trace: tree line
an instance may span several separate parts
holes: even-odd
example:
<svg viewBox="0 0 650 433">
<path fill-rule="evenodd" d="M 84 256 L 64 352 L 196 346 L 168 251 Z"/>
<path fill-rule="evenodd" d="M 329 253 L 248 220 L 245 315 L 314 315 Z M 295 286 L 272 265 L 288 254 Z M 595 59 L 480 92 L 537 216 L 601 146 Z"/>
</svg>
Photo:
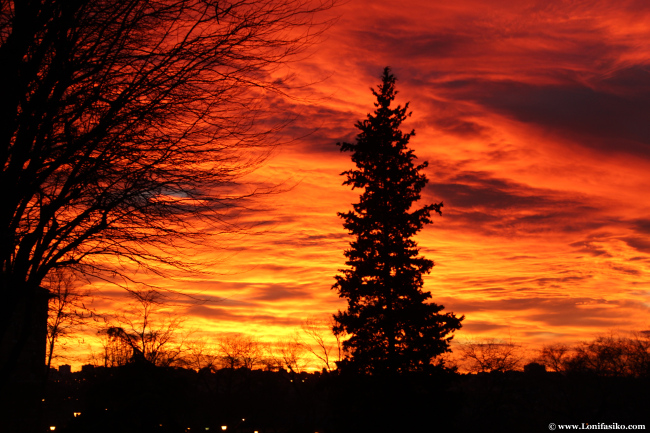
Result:
<svg viewBox="0 0 650 433">
<path fill-rule="evenodd" d="M 58 347 L 68 336 L 72 336 L 88 323 L 74 311 L 75 305 L 55 301 L 64 315 L 51 314 L 52 325 L 48 336 L 48 360 L 56 359 L 60 363 L 75 361 L 108 368 L 138 363 L 161 367 L 180 367 L 195 370 L 241 369 L 298 372 L 306 370 L 324 370 L 333 373 L 342 363 L 344 348 L 340 336 L 333 331 L 336 325 L 333 318 L 326 320 L 314 318 L 308 319 L 288 337 L 269 342 L 248 334 L 230 334 L 210 340 L 195 337 L 195 331 L 185 328 L 184 317 L 166 311 L 167 306 L 161 294 L 151 289 L 131 293 L 131 302 L 125 303 L 120 311 L 101 316 L 95 313 L 96 346 L 100 349 L 76 359 L 65 358 L 66 345 Z M 596 336 L 592 339 L 573 344 L 548 344 L 533 350 L 510 339 L 463 339 L 454 345 L 454 355 L 443 358 L 446 369 L 463 373 L 501 373 L 536 369 L 563 374 L 588 374 L 611 377 L 650 377 L 650 334 L 646 331 L 623 335 L 613 333 Z M 62 292 L 75 296 L 75 290 L 69 287 Z"/>
<path fill-rule="evenodd" d="M 644 334 L 623 336 L 609 335 L 566 347 L 564 360 L 554 368 L 546 347 L 532 356 L 523 347 L 511 341 L 487 340 L 464 342 L 487 350 L 482 360 L 492 360 L 492 368 L 481 367 L 478 374 L 460 374 L 451 368 L 434 372 L 402 372 L 397 381 L 386 375 L 357 375 L 344 369 L 325 374 L 269 369 L 263 364 L 255 364 L 255 349 L 244 348 L 243 353 L 214 351 L 217 361 L 198 369 L 192 366 L 156 367 L 150 364 L 133 362 L 111 368 L 87 368 L 76 374 L 56 374 L 48 385 L 46 420 L 63 432 L 105 431 L 161 431 L 172 432 L 218 430 L 225 424 L 229 431 L 308 432 L 411 431 L 440 429 L 446 431 L 475 431 L 487 423 L 507 432 L 548 431 L 549 423 L 570 424 L 582 419 L 595 419 L 604 423 L 638 424 L 647 418 L 647 400 L 650 392 L 648 366 L 633 360 L 632 353 L 647 359 L 649 342 Z M 504 367 L 497 349 L 509 345 L 515 352 L 507 351 L 519 364 Z M 247 346 L 253 338 L 243 338 L 240 342 Z M 580 359 L 582 365 L 571 362 Z"/>
<path fill-rule="evenodd" d="M 186 317 L 168 311 L 169 305 L 161 293 L 148 289 L 130 292 L 130 302 L 123 303 L 119 311 L 101 314 L 94 311 L 81 310 L 69 299 L 76 300 L 78 296 L 74 288 L 67 287 L 62 293 L 69 297 L 64 299 L 55 298 L 52 302 L 58 309 L 52 311 L 48 332 L 47 371 L 55 359 L 59 365 L 68 362 L 83 362 L 91 365 L 111 368 L 132 364 L 143 363 L 160 367 L 181 367 L 196 370 L 230 368 L 264 369 L 270 371 L 285 370 L 295 372 L 311 369 L 333 371 L 342 354 L 341 343 L 331 331 L 332 320 L 309 318 L 289 336 L 270 342 L 262 342 L 254 336 L 236 333 L 208 340 L 196 336 L 200 331 L 185 327 Z M 72 340 L 83 331 L 97 334 L 90 355 L 67 356 L 65 351 L 75 344 Z M 92 315 L 94 320 L 85 320 Z"/>
<path fill-rule="evenodd" d="M 459 355 L 454 363 L 456 367 L 471 373 L 485 373 L 529 370 L 533 371 L 542 369 L 551 372 L 563 374 L 588 374 L 605 377 L 650 377 L 650 333 L 645 330 L 624 335 L 615 333 L 597 335 L 591 339 L 572 344 L 558 343 L 547 344 L 538 349 L 531 350 L 510 340 L 497 339 L 469 340 L 458 343 Z"/>
</svg>

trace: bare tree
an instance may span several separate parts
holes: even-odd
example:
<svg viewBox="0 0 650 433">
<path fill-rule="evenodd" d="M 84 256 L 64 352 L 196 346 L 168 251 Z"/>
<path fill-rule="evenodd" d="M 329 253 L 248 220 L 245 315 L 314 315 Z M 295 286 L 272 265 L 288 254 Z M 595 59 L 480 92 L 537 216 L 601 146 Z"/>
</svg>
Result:
<svg viewBox="0 0 650 433">
<path fill-rule="evenodd" d="M 279 340 L 273 345 L 276 359 L 279 365 L 293 373 L 298 373 L 305 367 L 304 363 L 305 351 L 305 345 L 300 342 L 298 338 L 295 336 L 290 339 Z"/>
<path fill-rule="evenodd" d="M 133 358 L 133 348 L 124 340 L 107 332 L 101 333 L 99 334 L 104 337 L 101 342 L 102 348 L 102 352 L 98 354 L 92 352 L 90 362 L 95 365 L 112 368 L 126 365 Z"/>
<path fill-rule="evenodd" d="M 650 377 L 650 332 L 646 331 L 644 332 L 634 332 L 631 337 L 627 339 L 629 371 L 629 374 L 636 377 Z"/>
<path fill-rule="evenodd" d="M 539 363 L 544 365 L 552 371 L 557 372 L 563 372 L 566 370 L 568 361 L 572 350 L 568 345 L 562 344 L 545 345 L 541 350 L 539 358 Z"/>
<path fill-rule="evenodd" d="M 55 346 L 60 345 L 63 349 L 66 343 L 61 341 L 86 321 L 84 320 L 92 315 L 92 311 L 87 308 L 84 301 L 88 301 L 87 295 L 78 288 L 78 283 L 74 274 L 63 269 L 58 269 L 49 274 L 44 283 L 50 294 L 48 320 L 47 325 L 46 372 L 49 372 L 52 362 L 55 357 Z"/>
<path fill-rule="evenodd" d="M 555 345 L 545 346 L 541 351 L 539 361 L 554 371 L 564 373 L 590 373 L 602 376 L 622 376 L 645 377 L 650 376 L 650 340 L 644 333 L 633 333 L 631 337 L 627 337 L 614 334 L 600 335 L 590 341 L 586 341 L 572 346 L 562 345 Z"/>
<path fill-rule="evenodd" d="M 219 363 L 219 356 L 216 350 L 210 348 L 204 340 L 200 339 L 196 340 L 191 340 L 187 341 L 182 362 L 185 367 L 198 371 L 206 369 L 212 371 L 216 370 Z"/>
<path fill-rule="evenodd" d="M 335 324 L 333 317 L 327 322 L 312 317 L 306 320 L 301 326 L 302 333 L 307 336 L 310 341 L 302 343 L 306 350 L 323 363 L 324 367 L 330 372 L 336 368 L 336 362 L 342 359 L 340 336 L 331 332 Z M 328 341 L 326 337 L 328 333 L 334 337 L 334 341 Z"/>
<path fill-rule="evenodd" d="M 465 366 L 469 371 L 476 372 L 508 371 L 515 370 L 519 365 L 523 358 L 520 352 L 520 346 L 510 341 L 495 339 L 488 339 L 479 341 L 470 340 L 459 344 L 462 358 L 466 365 Z"/>
<path fill-rule="evenodd" d="M 262 344 L 263 351 L 263 355 L 261 363 L 266 371 L 277 371 L 284 367 L 284 363 L 280 356 L 277 352 L 276 344 L 274 343 L 267 342 Z"/>
<path fill-rule="evenodd" d="M 604 376 L 624 376 L 629 374 L 629 360 L 628 358 L 630 353 L 627 339 L 611 334 L 609 335 L 602 335 L 589 342 L 583 342 L 575 347 L 573 356 L 568 361 L 568 369 L 576 371 L 591 371 Z"/>
<path fill-rule="evenodd" d="M 0 1 L 0 59 L 3 91 L 0 100 L 0 181 L 4 193 L 0 216 L 0 292 L 3 298 L 0 314 L 0 345 L 12 323 L 22 321 L 21 338 L 6 351 L 8 359 L 0 359 L 0 372 L 10 374 L 30 334 L 31 312 L 19 313 L 15 306 L 32 303 L 45 277 L 55 268 L 72 267 L 85 274 L 104 278 L 112 272 L 130 276 L 105 256 L 117 256 L 122 263 L 161 272 L 157 264 L 191 268 L 188 256 L 180 254 L 186 242 L 199 242 L 204 235 L 235 230 L 227 214 L 240 199 L 254 193 L 238 187 L 237 180 L 256 166 L 267 153 L 252 151 L 257 146 L 271 143 L 270 137 L 284 125 L 284 120 L 272 124 L 265 115 L 269 95 L 282 95 L 291 86 L 279 68 L 315 41 L 328 22 L 317 22 L 314 15 L 332 6 L 332 0 L 81 0 L 77 1 L 55 0 L 12 1 Z"/>
<path fill-rule="evenodd" d="M 227 337 L 221 338 L 218 343 L 219 350 L 225 365 L 229 368 L 233 369 L 241 367 L 252 369 L 262 362 L 263 354 L 263 350 L 261 344 L 252 337 L 244 335 L 234 335 Z"/>
<path fill-rule="evenodd" d="M 105 354 L 104 361 L 104 366 L 115 366 L 122 365 L 127 362 L 144 362 L 159 366 L 170 366 L 182 360 L 186 338 L 181 332 L 183 318 L 164 313 L 160 311 L 161 296 L 153 290 L 132 291 L 135 301 L 122 312 L 114 315 L 108 321 L 108 326 L 99 333 L 105 336 L 104 347 Z"/>
</svg>

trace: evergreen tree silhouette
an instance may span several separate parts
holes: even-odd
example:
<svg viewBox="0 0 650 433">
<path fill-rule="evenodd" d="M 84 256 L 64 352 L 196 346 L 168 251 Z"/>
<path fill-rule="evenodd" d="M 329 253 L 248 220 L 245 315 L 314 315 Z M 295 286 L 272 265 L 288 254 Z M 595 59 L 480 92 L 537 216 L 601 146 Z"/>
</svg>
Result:
<svg viewBox="0 0 650 433">
<path fill-rule="evenodd" d="M 449 350 L 450 334 L 459 329 L 465 316 L 458 318 L 452 313 L 440 314 L 444 307 L 428 301 L 432 294 L 422 291 L 424 273 L 429 273 L 435 263 L 419 255 L 417 243 L 411 238 L 430 222 L 431 211 L 441 214 L 442 203 L 426 205 L 419 209 L 412 209 L 414 203 L 420 199 L 422 190 L 428 180 L 421 172 L 428 164 L 414 165 L 415 153 L 407 146 L 415 131 L 404 134 L 399 126 L 411 113 L 407 112 L 409 105 L 390 108 L 397 93 L 395 86 L 396 79 L 387 66 L 377 90 L 371 89 L 376 98 L 374 114 L 368 114 L 367 119 L 356 123 L 356 127 L 360 130 L 355 143 L 338 143 L 342 152 L 352 152 L 352 160 L 358 168 L 341 173 L 348 179 L 342 184 L 365 189 L 353 211 L 338 214 L 344 221 L 344 226 L 355 238 L 345 252 L 347 269 L 341 270 L 333 287 L 348 301 L 348 310 L 336 314 L 334 332 L 350 336 L 343 344 L 347 356 L 340 364 L 341 369 L 374 374 L 393 374 L 411 371 L 429 371 L 435 357 Z"/>
</svg>

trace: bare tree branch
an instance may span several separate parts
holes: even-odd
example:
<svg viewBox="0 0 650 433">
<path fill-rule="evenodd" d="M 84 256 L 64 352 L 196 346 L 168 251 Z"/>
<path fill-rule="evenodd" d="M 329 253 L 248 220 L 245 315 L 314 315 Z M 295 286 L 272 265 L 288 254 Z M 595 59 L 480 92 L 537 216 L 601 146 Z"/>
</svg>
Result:
<svg viewBox="0 0 650 433">
<path fill-rule="evenodd" d="M 335 324 L 333 317 L 327 322 L 312 317 L 305 321 L 301 326 L 302 332 L 309 338 L 310 342 L 303 343 L 306 350 L 323 363 L 324 367 L 330 372 L 336 368 L 336 362 L 341 360 L 341 344 L 339 336 L 331 332 Z M 326 330 L 335 338 L 334 342 L 325 340 L 327 335 Z M 334 360 L 333 356 L 339 356 Z M 336 349 L 337 352 L 331 353 Z"/>
<path fill-rule="evenodd" d="M 116 273 L 129 279 L 129 266 L 161 273 L 164 267 L 195 269 L 188 248 L 205 240 L 206 236 L 239 230 L 231 218 L 234 207 L 263 190 L 246 190 L 238 181 L 261 163 L 277 140 L 275 135 L 291 118 L 270 122 L 268 95 L 283 96 L 289 93 L 290 82 L 280 68 L 316 41 L 329 22 L 316 20 L 315 15 L 332 7 L 335 0 L 91 0 L 1 1 L 0 6 L 0 61 L 3 76 L 0 103 L 0 181 L 4 194 L 0 217 L 0 290 L 4 298 L 0 313 L 0 345 L 12 321 L 24 320 L 22 335 L 29 336 L 28 317 L 17 319 L 15 305 L 31 301 L 44 279 L 53 270 L 66 267 L 100 279 Z M 24 344 L 24 339 L 9 349 L 10 359 L 0 361 L 0 372 L 11 371 Z"/>
</svg>

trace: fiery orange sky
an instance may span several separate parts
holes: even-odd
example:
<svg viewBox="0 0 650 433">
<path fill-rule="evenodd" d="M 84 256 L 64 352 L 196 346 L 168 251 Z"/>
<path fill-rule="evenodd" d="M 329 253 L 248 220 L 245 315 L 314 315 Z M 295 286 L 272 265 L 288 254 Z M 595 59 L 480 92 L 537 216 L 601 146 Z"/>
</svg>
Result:
<svg viewBox="0 0 650 433">
<path fill-rule="evenodd" d="M 208 274 L 164 280 L 145 275 L 140 278 L 182 292 L 197 292 L 210 301 L 201 305 L 183 304 L 174 310 L 188 315 L 186 326 L 200 330 L 207 338 L 230 333 L 250 333 L 267 340 L 292 333 L 310 316 L 325 317 L 346 306 L 331 289 L 337 270 L 344 267 L 343 251 L 350 240 L 335 212 L 348 210 L 359 194 L 342 185 L 341 172 L 352 167 L 349 154 L 340 154 L 335 142 L 355 139 L 354 123 L 373 109 L 369 87 L 378 84 L 382 67 L 389 65 L 398 79 L 398 103 L 410 102 L 413 115 L 404 128 L 417 130 L 411 144 L 420 160 L 429 160 L 428 183 L 421 204 L 444 201 L 443 215 L 418 236 L 422 254 L 437 264 L 424 283 L 436 302 L 466 318 L 457 338 L 507 337 L 530 346 L 553 342 L 573 342 L 605 332 L 650 329 L 650 12 L 648 1 L 511 1 L 481 0 L 380 2 L 367 0 L 352 0 L 331 12 L 341 16 L 309 57 L 288 65 L 301 81 L 312 82 L 308 101 L 275 101 L 278 114 L 293 113 L 299 118 L 284 132 L 289 139 L 307 135 L 281 147 L 249 180 L 266 184 L 286 182 L 291 190 L 259 198 L 253 211 L 241 215 L 241 222 L 255 224 L 255 234 L 227 240 L 223 249 L 203 250 L 206 262 L 219 259 Z M 106 286 L 102 293 L 113 298 L 96 298 L 97 308 L 119 308 L 120 291 Z"/>
</svg>

